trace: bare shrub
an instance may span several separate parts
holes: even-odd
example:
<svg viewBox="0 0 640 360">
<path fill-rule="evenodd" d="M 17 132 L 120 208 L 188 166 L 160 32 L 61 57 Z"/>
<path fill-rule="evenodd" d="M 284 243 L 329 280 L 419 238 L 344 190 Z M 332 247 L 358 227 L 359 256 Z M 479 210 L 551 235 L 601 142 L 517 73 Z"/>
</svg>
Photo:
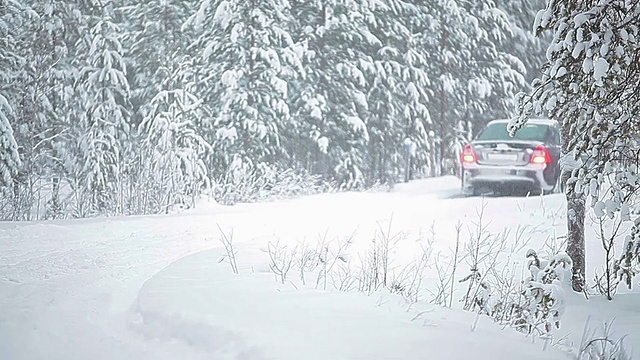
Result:
<svg viewBox="0 0 640 360">
<path fill-rule="evenodd" d="M 355 232 L 349 236 L 341 238 L 337 237 L 333 242 L 328 243 L 326 240 L 326 232 L 319 245 L 318 250 L 320 270 L 316 279 L 316 288 L 320 287 L 326 291 L 328 282 L 328 281 L 332 281 L 335 287 L 336 282 L 330 279 L 333 275 L 333 271 L 337 264 L 349 262 L 347 252 L 348 247 L 353 243 Z M 343 283 L 347 280 L 343 279 L 338 282 Z"/>
<path fill-rule="evenodd" d="M 304 286 L 306 283 L 306 276 L 305 276 L 308 271 L 312 271 L 316 268 L 319 261 L 318 252 L 310 247 L 308 243 L 305 238 L 298 246 L 297 258 L 294 265 L 298 268 L 299 272 L 300 280 Z"/>
<path fill-rule="evenodd" d="M 287 261 L 284 268 L 287 272 L 292 268 L 297 271 L 300 279 L 303 285 L 307 285 L 307 274 L 315 274 L 316 278 L 315 283 L 315 288 L 327 289 L 328 285 L 332 285 L 337 289 L 343 291 L 351 290 L 355 281 L 351 264 L 347 251 L 348 247 L 352 244 L 355 233 L 346 237 L 341 237 L 337 236 L 331 241 L 328 240 L 328 230 L 324 234 L 318 235 L 316 244 L 312 247 L 306 239 L 297 244 L 293 252 L 288 253 L 286 258 L 291 260 L 291 264 Z M 286 247 L 271 245 L 270 248 L 273 254 L 271 262 L 273 266 L 274 259 L 282 258 L 282 252 L 286 252 Z M 278 275 L 281 273 L 282 267 L 277 265 L 272 269 Z M 282 264 L 282 261 L 274 261 L 278 264 Z"/>
<path fill-rule="evenodd" d="M 632 355 L 631 350 L 626 347 L 623 342 L 626 336 L 614 337 L 612 330 L 614 320 L 608 323 L 604 323 L 602 330 L 599 333 L 594 329 L 589 326 L 589 318 L 585 325 L 577 357 L 578 360 L 632 360 Z"/>
<path fill-rule="evenodd" d="M 431 303 L 445 307 L 452 307 L 455 289 L 455 282 L 457 268 L 459 263 L 460 251 L 462 223 L 459 221 L 456 225 L 456 232 L 455 247 L 450 250 L 450 255 L 437 254 L 433 264 L 436 271 L 437 278 L 435 286 L 435 291 L 430 291 L 432 296 Z M 435 231 L 432 225 L 431 235 L 432 233 L 432 238 L 435 238 Z"/>
<path fill-rule="evenodd" d="M 404 267 L 399 271 L 392 273 L 390 282 L 388 288 L 391 293 L 400 294 L 408 303 L 417 303 L 418 301 L 424 275 L 424 271 L 427 267 L 431 256 L 431 242 L 426 245 L 422 245 L 419 258 Z"/>
<path fill-rule="evenodd" d="M 327 185 L 322 182 L 321 177 L 302 171 L 295 171 L 291 169 L 280 169 L 264 163 L 254 165 L 252 162 L 237 160 L 232 165 L 227 173 L 216 181 L 216 185 L 213 196 L 217 202 L 224 205 L 233 205 L 237 203 L 246 203 L 291 198 L 323 192 L 327 190 Z"/>
<path fill-rule="evenodd" d="M 357 280 L 353 272 L 351 259 L 343 257 L 338 259 L 338 260 L 333 268 L 333 271 L 327 276 L 331 278 L 331 282 L 335 289 L 342 291 L 350 291 L 354 289 Z"/>
<path fill-rule="evenodd" d="M 219 240 L 223 245 L 225 249 L 226 253 L 225 255 L 221 257 L 220 262 L 226 261 L 230 266 L 234 274 L 238 274 L 238 268 L 236 258 L 237 253 L 233 241 L 233 228 L 228 235 L 224 233 L 221 227 L 217 225 L 220 232 L 221 236 Z"/>
<path fill-rule="evenodd" d="M 465 284 L 466 290 L 461 300 L 463 309 L 475 312 L 479 315 L 486 315 L 505 326 L 512 326 L 521 331 L 538 336 L 548 337 L 553 329 L 558 327 L 564 310 L 564 291 L 561 284 L 571 276 L 571 260 L 562 250 L 564 242 L 555 236 L 547 238 L 541 252 L 530 250 L 526 252 L 527 264 L 523 267 L 521 257 L 530 239 L 526 234 L 530 234 L 535 228 L 518 226 L 515 230 L 505 229 L 499 233 L 491 233 L 484 218 L 485 204 L 484 202 L 477 213 L 477 218 L 468 229 L 469 239 L 463 245 L 462 254 L 436 257 L 434 265 L 438 279 L 433 294 L 432 302 L 444 306 L 451 305 L 453 283 L 447 279 L 455 278 L 454 264 L 446 262 L 453 260 L 455 264 L 464 263 L 469 267 L 469 273 L 457 282 Z M 460 225 L 457 226 L 457 241 L 459 244 Z"/>
<path fill-rule="evenodd" d="M 390 250 L 397 245 L 398 242 L 407 238 L 406 232 L 398 232 L 392 235 L 392 230 L 393 214 L 386 229 L 378 222 L 378 231 L 374 237 L 374 253 L 378 254 L 380 259 L 379 264 L 381 267 L 379 273 L 381 277 L 380 280 L 383 286 L 388 286 L 391 261 L 390 256 Z"/>
<path fill-rule="evenodd" d="M 163 168 L 156 168 L 153 172 L 153 159 L 149 149 L 139 143 L 137 139 L 132 139 L 131 148 L 126 150 L 130 156 L 124 157 L 117 176 L 101 188 L 91 188 L 81 168 L 67 168 L 63 170 L 57 166 L 49 171 L 41 172 L 37 169 L 18 175 L 11 187 L 0 188 L 0 220 L 28 221 L 50 219 L 83 218 L 98 216 L 132 215 L 166 213 L 175 209 L 193 207 L 198 196 L 209 187 L 207 178 L 194 178 L 176 177 L 175 171 L 167 171 Z"/>
<path fill-rule="evenodd" d="M 360 268 L 357 276 L 358 282 L 358 290 L 365 293 L 370 294 L 379 289 L 380 267 L 380 259 L 375 251 L 375 245 L 372 245 L 372 249 L 366 253 L 364 257 L 360 256 Z"/>
<path fill-rule="evenodd" d="M 368 184 L 364 191 L 370 193 L 376 193 L 389 192 L 394 189 L 392 188 L 394 187 L 393 183 L 387 182 L 381 182 L 378 180 L 372 184 Z"/>
<path fill-rule="evenodd" d="M 284 247 L 271 244 L 267 251 L 271 253 L 271 269 L 282 281 L 282 276 L 291 270 L 297 271 L 302 284 L 306 286 L 308 274 L 316 274 L 315 287 L 326 290 L 330 286 L 340 291 L 349 291 L 356 290 L 369 294 L 384 288 L 401 295 L 410 302 L 418 301 L 419 290 L 422 283 L 424 270 L 427 266 L 430 259 L 431 251 L 430 241 L 421 245 L 420 255 L 411 263 L 403 267 L 394 267 L 390 257 L 390 253 L 400 240 L 408 238 L 405 232 L 393 232 L 391 226 L 384 227 L 379 223 L 379 229 L 375 233 L 369 249 L 365 254 L 354 259 L 348 254 L 348 250 L 355 236 L 355 232 L 346 237 L 337 236 L 332 240 L 328 240 L 328 231 L 318 237 L 316 245 L 311 246 L 306 239 L 299 243 L 295 249 L 295 253 L 287 252 Z M 292 260 L 290 261 L 278 261 L 283 258 Z"/>
<path fill-rule="evenodd" d="M 266 250 L 269 256 L 270 260 L 269 266 L 271 271 L 278 277 L 282 284 L 285 284 L 288 278 L 288 274 L 291 269 L 296 257 L 297 251 L 297 246 L 290 250 L 287 245 L 280 245 L 279 239 L 276 243 L 269 242 Z"/>
<path fill-rule="evenodd" d="M 604 251 L 605 261 L 605 268 L 600 275 L 596 269 L 594 276 L 594 283 L 593 288 L 600 294 L 604 296 L 609 300 L 612 300 L 616 293 L 622 277 L 617 275 L 620 268 L 619 264 L 619 260 L 615 258 L 615 244 L 622 232 L 621 228 L 623 224 L 621 217 L 616 217 L 612 222 L 612 229 L 608 234 L 605 228 L 606 219 L 602 218 L 598 218 L 599 228 L 598 237 L 601 242 Z"/>
<path fill-rule="evenodd" d="M 524 269 L 521 265 L 522 261 L 520 258 L 516 258 L 529 243 L 531 238 L 525 236 L 525 232 L 530 228 L 518 226 L 513 234 L 513 242 L 506 250 L 506 254 L 503 254 L 504 258 L 500 263 L 500 266 L 488 269 L 488 281 L 491 285 L 492 289 L 491 298 L 491 316 L 499 323 L 504 325 L 509 323 L 516 308 L 516 304 L 522 303 L 524 294 L 525 281 L 522 281 L 525 277 Z"/>
<path fill-rule="evenodd" d="M 398 242 L 407 238 L 407 234 L 403 232 L 392 233 L 392 227 L 393 215 L 385 229 L 382 224 L 378 223 L 378 230 L 376 231 L 370 244 L 370 248 L 363 257 L 360 257 L 360 270 L 358 276 L 358 290 L 369 294 L 380 289 L 382 287 L 387 287 L 391 284 L 389 276 L 391 268 L 390 250 L 397 245 Z M 395 284 L 397 292 L 399 289 L 397 284 Z"/>
<path fill-rule="evenodd" d="M 487 304 L 491 290 L 489 283 L 486 280 L 490 269 L 496 268 L 499 262 L 499 255 L 505 251 L 508 237 L 510 231 L 506 230 L 499 234 L 493 234 L 489 232 L 487 228 L 488 224 L 484 222 L 484 212 L 487 204 L 483 201 L 481 208 L 477 213 L 478 221 L 473 224 L 474 228 L 469 228 L 470 240 L 464 244 L 464 251 L 463 259 L 469 267 L 469 273 L 458 282 L 463 283 L 467 282 L 467 289 L 462 301 L 464 310 L 473 311 L 477 309 L 481 312 L 489 313 Z"/>
</svg>

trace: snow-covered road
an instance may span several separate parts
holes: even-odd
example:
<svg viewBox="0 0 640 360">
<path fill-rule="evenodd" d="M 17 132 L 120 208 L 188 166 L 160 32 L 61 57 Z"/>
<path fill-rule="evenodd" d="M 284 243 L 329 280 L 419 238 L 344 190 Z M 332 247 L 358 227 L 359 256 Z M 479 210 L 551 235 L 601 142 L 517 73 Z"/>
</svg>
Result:
<svg viewBox="0 0 640 360">
<path fill-rule="evenodd" d="M 1 253 L 0 260 L 0 359 L 56 359 L 123 358 L 162 358 L 163 349 L 149 353 L 157 348 L 141 349 L 140 344 L 126 327 L 125 316 L 143 282 L 180 257 L 206 248 L 207 244 L 201 236 L 191 236 L 187 229 L 173 229 L 161 226 L 163 222 L 140 218 L 136 221 L 119 221 L 115 220 L 62 222 L 58 224 L 4 224 L 0 234 Z"/>
<path fill-rule="evenodd" d="M 192 321 L 180 327 L 187 317 L 206 317 L 205 310 L 210 306 L 220 313 L 225 300 L 249 296 L 263 297 L 279 308 L 269 290 L 276 282 L 264 281 L 268 257 L 262 250 L 268 242 L 277 239 L 290 243 L 316 238 L 320 235 L 343 236 L 356 233 L 351 249 L 355 254 L 365 249 L 378 226 L 391 226 L 417 238 L 433 227 L 435 231 L 434 249 L 447 249 L 451 246 L 456 222 L 472 223 L 484 201 L 480 198 L 452 198 L 460 188 L 456 178 L 449 177 L 401 184 L 391 193 L 356 193 L 326 194 L 299 199 L 259 204 L 243 204 L 228 208 L 206 202 L 187 214 L 29 223 L 0 223 L 0 359 L 242 359 L 300 359 L 323 358 L 296 354 L 284 358 L 282 349 L 302 349 L 306 344 L 299 338 L 274 347 L 277 337 L 259 337 L 245 327 L 231 326 L 219 321 Z M 562 229 L 562 196 L 553 195 L 542 198 L 487 198 L 485 213 L 490 229 L 497 231 L 527 225 L 543 242 L 548 234 Z M 254 278 L 241 278 L 247 286 L 235 287 L 224 282 L 227 265 L 217 263 L 221 251 L 220 230 L 232 232 L 239 251 L 238 262 L 244 277 L 251 273 L 264 274 Z M 363 320 L 381 313 L 370 314 L 366 300 L 349 300 L 363 295 L 335 295 L 343 298 L 330 298 L 323 308 L 309 303 L 313 313 L 329 313 L 340 304 L 365 304 L 343 315 Z M 378 349 L 391 349 L 415 338 L 412 344 L 420 344 L 420 331 L 428 327 L 421 326 L 408 332 L 401 342 L 388 332 L 370 338 Z M 408 239 L 394 250 L 394 258 L 400 262 L 413 260 L 419 245 Z M 559 358 L 555 351 L 539 352 L 540 345 L 531 345 L 523 359 Z M 363 347 L 355 346 L 337 359 L 376 358 L 362 352 Z M 403 349 L 404 358 L 415 350 L 415 359 L 430 359 L 419 347 Z M 469 331 L 464 315 L 451 314 L 448 319 Z M 256 280 L 266 288 L 254 293 L 246 291 Z M 332 339 L 328 337 L 309 344 L 329 343 L 326 356 L 330 356 Z M 292 308 L 304 308 L 306 302 L 288 298 Z M 473 349 L 490 351 L 495 344 L 488 344 Z M 210 269 L 204 265 L 203 254 L 211 257 Z M 393 318 L 385 321 L 412 323 L 408 319 Z M 467 333 L 463 337 L 468 344 L 476 341 Z M 164 318 L 157 313 L 166 309 L 172 309 Z M 169 321 L 160 331 L 157 321 Z M 376 325 L 362 321 L 363 329 Z M 289 327 L 290 334 L 295 334 L 299 329 Z M 242 344 L 232 351 L 229 344 Z M 380 345 L 383 338 L 389 339 L 389 344 Z M 209 331 L 215 323 L 219 331 Z M 212 281 L 220 286 L 209 289 Z M 492 324 L 479 325 L 493 330 Z M 212 272 L 211 278 L 203 275 L 206 271 Z M 361 345 L 370 340 L 360 337 Z M 169 332 L 165 326 L 177 325 Z M 230 306 L 229 313 L 239 310 Z M 307 315 L 309 309 L 297 312 Z M 273 288 L 285 292 L 292 289 Z M 496 334 L 498 345 L 502 335 Z M 529 346 L 522 337 L 522 346 Z M 194 331 L 203 327 L 209 330 Z"/>
</svg>

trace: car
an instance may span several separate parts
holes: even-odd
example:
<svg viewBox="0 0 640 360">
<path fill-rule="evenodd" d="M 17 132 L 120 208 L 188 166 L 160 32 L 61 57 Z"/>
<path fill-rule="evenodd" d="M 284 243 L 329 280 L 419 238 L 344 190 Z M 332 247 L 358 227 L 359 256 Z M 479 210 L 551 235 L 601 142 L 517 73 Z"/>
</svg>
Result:
<svg viewBox="0 0 640 360">
<path fill-rule="evenodd" d="M 492 120 L 480 131 L 472 142 L 464 147 L 461 156 L 461 172 L 462 192 L 466 195 L 480 195 L 488 192 L 499 193 L 507 193 L 540 194 L 544 192 L 560 191 L 560 178 L 561 170 L 560 166 L 561 146 L 560 129 L 557 121 L 549 119 L 531 119 L 512 137 L 508 134 L 507 125 L 510 120 L 504 119 Z"/>
</svg>

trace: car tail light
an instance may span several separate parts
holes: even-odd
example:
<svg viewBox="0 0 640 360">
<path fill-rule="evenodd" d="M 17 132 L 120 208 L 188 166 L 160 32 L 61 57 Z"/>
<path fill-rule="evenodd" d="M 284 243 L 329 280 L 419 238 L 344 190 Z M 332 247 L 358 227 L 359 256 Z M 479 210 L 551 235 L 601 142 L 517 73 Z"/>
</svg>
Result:
<svg viewBox="0 0 640 360">
<path fill-rule="evenodd" d="M 551 161 L 551 156 L 548 150 L 543 146 L 539 146 L 534 149 L 534 150 L 531 156 L 530 162 L 536 164 L 549 164 Z"/>
<path fill-rule="evenodd" d="M 478 160 L 477 159 L 476 155 L 471 145 L 469 144 L 464 147 L 463 150 L 461 158 L 463 163 L 474 163 Z"/>
</svg>

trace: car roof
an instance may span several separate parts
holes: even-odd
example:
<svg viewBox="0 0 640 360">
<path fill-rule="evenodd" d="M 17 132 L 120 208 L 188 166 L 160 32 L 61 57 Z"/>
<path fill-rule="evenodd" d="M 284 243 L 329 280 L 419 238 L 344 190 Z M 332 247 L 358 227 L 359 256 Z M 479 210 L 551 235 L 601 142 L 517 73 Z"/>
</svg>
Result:
<svg viewBox="0 0 640 360">
<path fill-rule="evenodd" d="M 555 120 L 542 118 L 535 119 L 531 118 L 526 122 L 532 124 L 537 124 L 551 126 L 557 126 L 559 121 Z M 509 119 L 498 119 L 490 121 L 487 125 L 488 125 L 496 123 L 505 123 L 505 124 L 512 120 Z"/>
</svg>

